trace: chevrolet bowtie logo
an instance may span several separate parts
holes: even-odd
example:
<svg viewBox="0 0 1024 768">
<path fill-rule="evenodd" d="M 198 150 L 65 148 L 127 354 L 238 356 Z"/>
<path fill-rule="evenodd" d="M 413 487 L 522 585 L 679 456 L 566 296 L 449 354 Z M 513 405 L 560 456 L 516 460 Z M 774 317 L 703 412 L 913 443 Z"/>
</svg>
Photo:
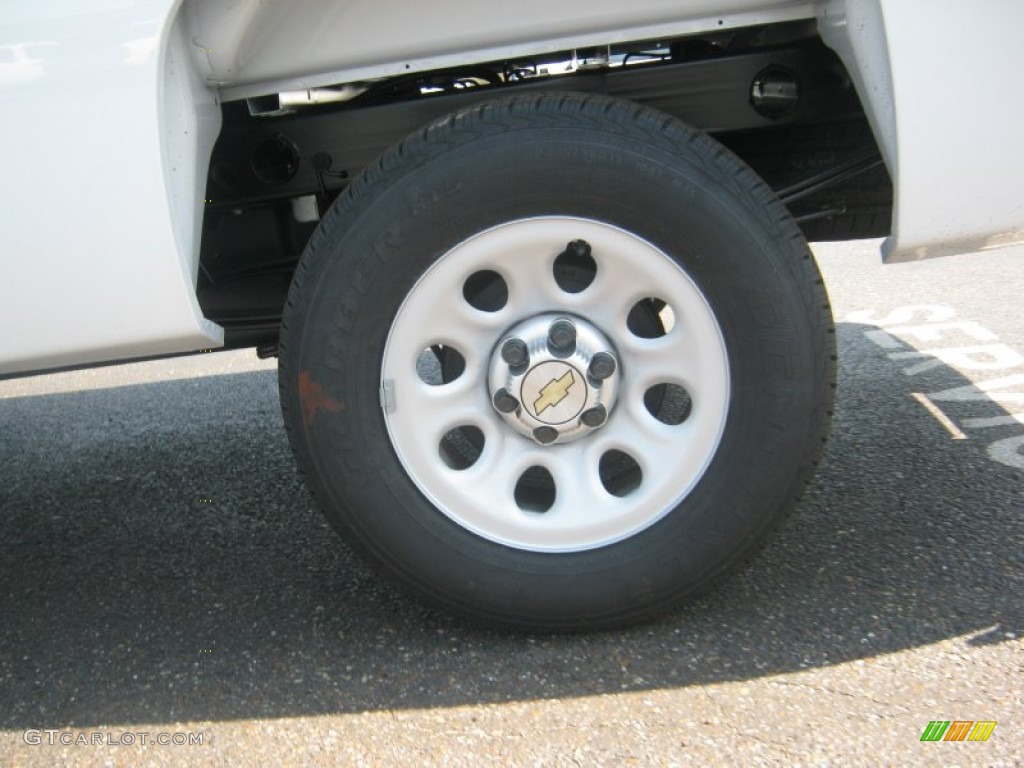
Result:
<svg viewBox="0 0 1024 768">
<path fill-rule="evenodd" d="M 572 370 L 568 370 L 563 376 L 552 380 L 541 389 L 540 396 L 534 403 L 535 414 L 539 417 L 547 408 L 556 406 L 567 397 L 570 389 L 575 382 Z"/>
</svg>

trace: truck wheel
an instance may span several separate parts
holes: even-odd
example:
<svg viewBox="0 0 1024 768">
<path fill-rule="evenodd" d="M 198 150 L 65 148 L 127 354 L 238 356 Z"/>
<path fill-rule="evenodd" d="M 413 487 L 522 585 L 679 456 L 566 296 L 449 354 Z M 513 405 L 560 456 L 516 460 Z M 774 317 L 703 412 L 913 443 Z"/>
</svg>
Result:
<svg viewBox="0 0 1024 768">
<path fill-rule="evenodd" d="M 709 138 L 661 113 L 603 97 L 544 94 L 475 106 L 429 126 L 390 150 L 337 200 L 311 240 L 293 280 L 282 328 L 280 380 L 283 410 L 292 445 L 315 497 L 334 526 L 382 571 L 432 602 L 473 619 L 521 628 L 574 629 L 613 626 L 646 619 L 700 593 L 754 554 L 808 481 L 827 432 L 834 382 L 834 340 L 826 293 L 805 242 L 783 206 L 747 167 Z"/>
</svg>

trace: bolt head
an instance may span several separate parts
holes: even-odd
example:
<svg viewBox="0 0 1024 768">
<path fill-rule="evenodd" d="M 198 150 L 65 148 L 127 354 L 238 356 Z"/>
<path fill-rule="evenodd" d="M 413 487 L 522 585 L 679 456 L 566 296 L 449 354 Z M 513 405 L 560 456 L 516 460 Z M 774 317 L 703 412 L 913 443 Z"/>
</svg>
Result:
<svg viewBox="0 0 1024 768">
<path fill-rule="evenodd" d="M 600 381 L 607 379 L 614 373 L 617 367 L 617 363 L 614 357 L 610 354 L 606 352 L 599 352 L 592 357 L 588 372 L 593 379 Z"/>
<path fill-rule="evenodd" d="M 550 426 L 545 426 L 534 429 L 533 434 L 535 440 L 539 443 L 545 445 L 553 443 L 558 437 L 558 431 Z"/>
<path fill-rule="evenodd" d="M 563 351 L 569 351 L 574 347 L 576 340 L 576 329 L 574 324 L 565 318 L 554 321 L 549 330 L 548 342 L 552 350 Z"/>
<path fill-rule="evenodd" d="M 505 341 L 501 348 L 501 357 L 509 366 L 516 367 L 524 365 L 529 361 L 529 357 L 528 348 L 525 342 L 517 338 L 513 338 Z"/>
<path fill-rule="evenodd" d="M 492 402 L 494 406 L 499 412 L 508 414 L 516 411 L 519 406 L 518 400 L 504 388 L 497 390 L 492 398 Z"/>
<path fill-rule="evenodd" d="M 581 414 L 580 419 L 583 424 L 588 427 L 595 428 L 601 426 L 606 422 L 608 415 L 607 410 L 604 405 L 600 404 L 588 409 Z"/>
</svg>

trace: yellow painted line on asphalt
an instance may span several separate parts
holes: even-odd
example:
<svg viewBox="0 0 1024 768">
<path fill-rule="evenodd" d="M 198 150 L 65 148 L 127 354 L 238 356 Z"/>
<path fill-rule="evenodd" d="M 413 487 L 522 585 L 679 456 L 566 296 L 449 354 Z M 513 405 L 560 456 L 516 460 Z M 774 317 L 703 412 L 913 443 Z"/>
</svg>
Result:
<svg viewBox="0 0 1024 768">
<path fill-rule="evenodd" d="M 964 440 L 968 439 L 967 435 L 924 393 L 914 392 L 910 394 L 916 400 L 948 431 L 954 440 Z"/>
</svg>

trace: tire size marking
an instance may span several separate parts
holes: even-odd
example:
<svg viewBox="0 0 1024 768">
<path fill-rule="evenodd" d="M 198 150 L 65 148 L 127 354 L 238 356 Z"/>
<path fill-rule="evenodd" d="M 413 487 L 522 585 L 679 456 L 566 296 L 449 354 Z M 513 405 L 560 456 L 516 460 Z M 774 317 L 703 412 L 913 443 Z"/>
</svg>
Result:
<svg viewBox="0 0 1024 768">
<path fill-rule="evenodd" d="M 882 318 L 872 309 L 851 312 L 844 318 L 846 322 L 874 325 L 877 329 L 864 331 L 864 337 L 886 352 L 888 359 L 907 365 L 901 371 L 909 378 L 945 365 L 973 383 L 928 393 L 912 391 L 911 396 L 957 440 L 969 439 L 968 431 L 1015 426 L 1017 434 L 995 440 L 987 446 L 987 455 L 995 462 L 1024 471 L 1024 355 L 1000 341 L 992 331 L 972 320 L 958 320 L 956 309 L 941 305 L 909 305 L 894 309 Z M 981 381 L 972 381 L 971 374 L 989 377 Z M 1008 412 L 1011 404 L 1023 409 L 1016 412 Z M 924 349 L 916 349 L 913 344 L 923 344 Z M 1007 411 L 992 406 L 1006 405 Z"/>
</svg>

